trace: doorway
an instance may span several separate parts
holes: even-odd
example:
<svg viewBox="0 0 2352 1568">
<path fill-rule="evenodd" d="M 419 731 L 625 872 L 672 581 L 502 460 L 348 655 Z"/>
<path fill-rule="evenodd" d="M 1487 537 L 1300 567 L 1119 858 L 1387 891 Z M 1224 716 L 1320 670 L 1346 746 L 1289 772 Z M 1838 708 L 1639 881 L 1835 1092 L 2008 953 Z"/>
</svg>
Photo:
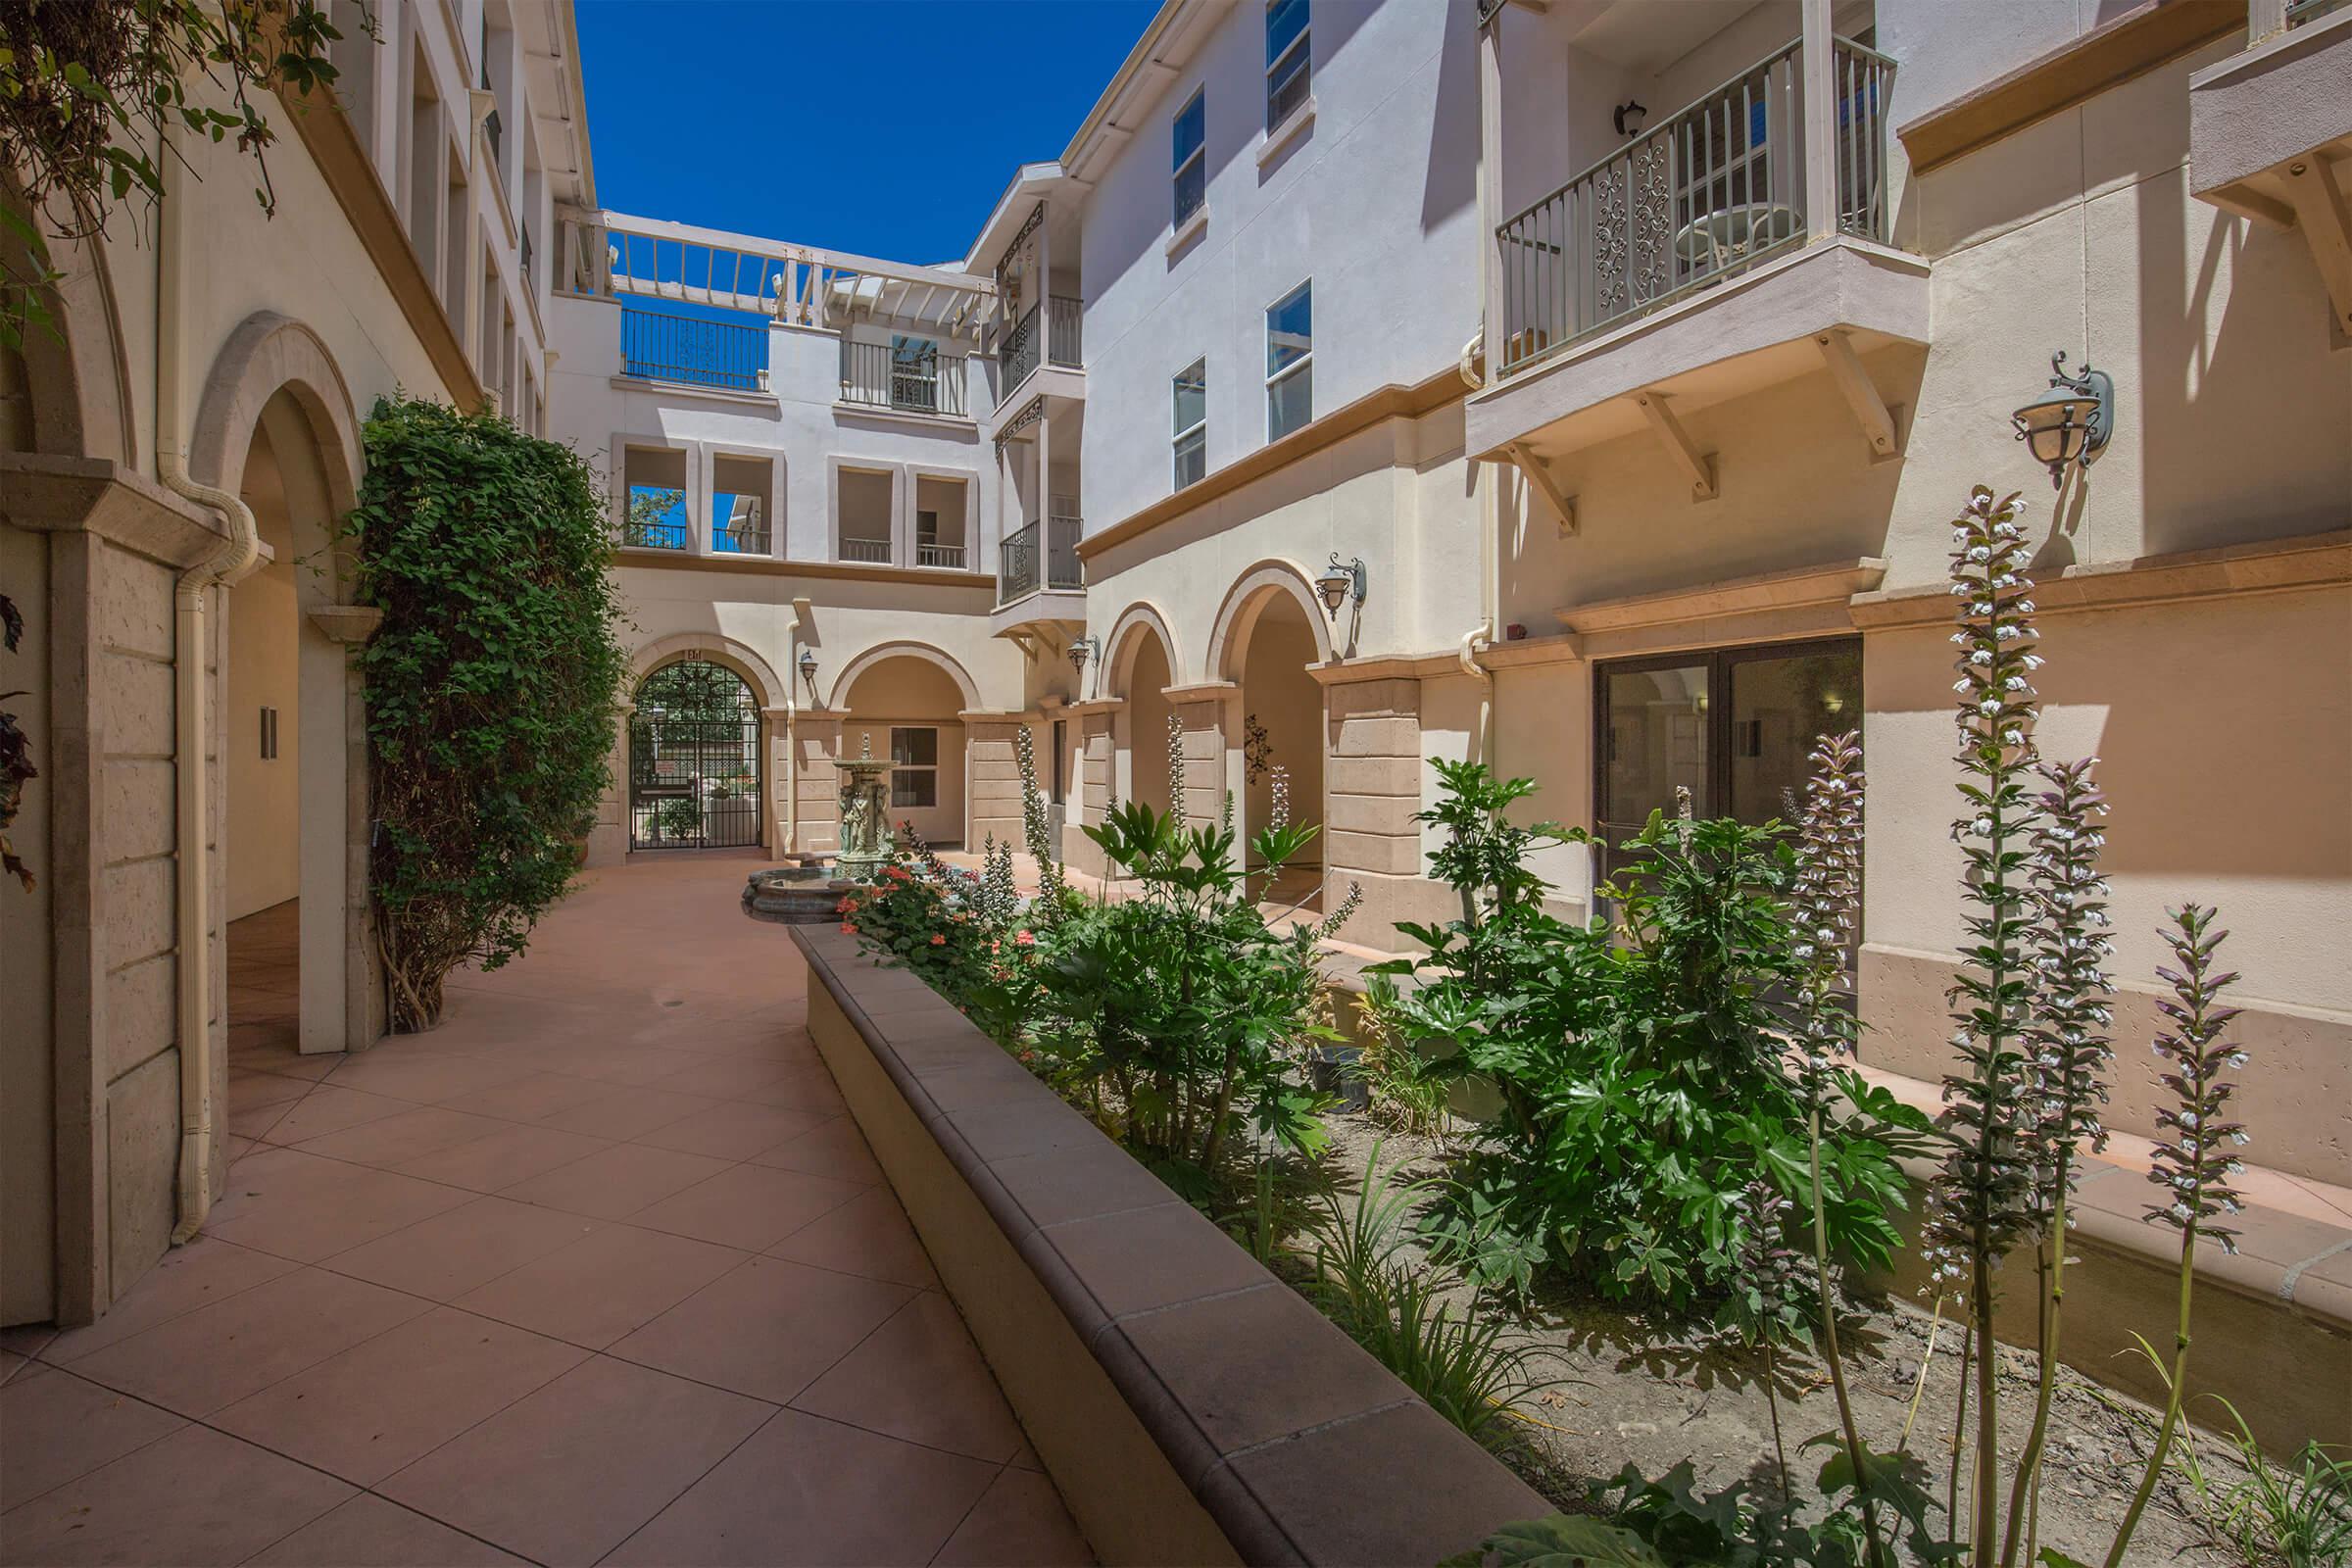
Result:
<svg viewBox="0 0 2352 1568">
<path fill-rule="evenodd" d="M 764 791 L 759 705 L 748 684 L 732 670 L 709 661 L 685 660 L 662 666 L 640 682 L 630 719 L 630 844 L 631 850 L 747 848 L 761 844 Z"/>
</svg>

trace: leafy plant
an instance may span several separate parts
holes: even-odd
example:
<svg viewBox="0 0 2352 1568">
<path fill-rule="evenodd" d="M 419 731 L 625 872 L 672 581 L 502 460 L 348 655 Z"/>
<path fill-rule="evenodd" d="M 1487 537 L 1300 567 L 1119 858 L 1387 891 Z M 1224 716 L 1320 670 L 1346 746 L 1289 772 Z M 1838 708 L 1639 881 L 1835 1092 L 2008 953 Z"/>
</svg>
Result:
<svg viewBox="0 0 2352 1568">
<path fill-rule="evenodd" d="M 24 246 L 0 251 L 0 346 L 21 347 L 25 326 L 46 321 L 38 293 L 58 275 L 47 266 L 44 227 L 59 237 L 87 238 L 104 233 L 110 209 L 137 193 L 152 206 L 163 199 L 167 125 L 217 143 L 230 139 L 254 160 L 260 206 L 273 215 L 276 202 L 266 160 L 277 134 L 255 100 L 279 85 L 298 93 L 328 87 L 338 76 L 326 50 L 341 35 L 320 0 L 244 0 L 221 6 L 187 0 L 14 0 L 0 9 L 0 164 L 24 209 L 0 201 L 0 227 Z M 373 37 L 373 19 L 363 12 L 363 24 Z"/>
<path fill-rule="evenodd" d="M 1368 1115 L 1391 1130 L 1418 1137 L 1434 1137 L 1444 1129 L 1448 1107 L 1447 1079 L 1427 1067 L 1395 1016 L 1397 993 L 1393 977 L 1374 975 L 1355 1004 L 1363 1026 L 1360 1049 L 1348 1072 L 1366 1088 Z"/>
<path fill-rule="evenodd" d="M 36 884 L 29 866 L 20 858 L 7 834 L 21 809 L 24 784 L 39 774 L 31 760 L 29 741 L 12 712 L 0 711 L 0 874 L 15 875 L 27 892 Z M 0 594 L 0 650 L 15 652 L 24 632 L 24 618 L 12 600 Z M 0 702 L 24 695 L 23 691 L 0 692 Z"/>
<path fill-rule="evenodd" d="M 1439 1239 L 1480 1286 L 1528 1291 L 1541 1272 L 1567 1276 L 1601 1294 L 1693 1312 L 1734 1289 L 1747 1233 L 1739 1212 L 1742 1190 L 1760 1171 L 1784 1199 L 1809 1193 L 1809 1093 L 1787 1059 L 1783 1023 L 1767 1000 L 1799 980 L 1798 944 L 1785 903 L 1795 862 L 1780 826 L 1654 817 L 1626 847 L 1635 862 L 1604 892 L 1621 913 L 1618 927 L 1570 925 L 1544 910 L 1544 884 L 1526 865 L 1534 849 L 1587 838 L 1549 824 L 1519 827 L 1505 813 L 1534 791 L 1528 780 L 1500 780 L 1482 764 L 1437 761 L 1444 796 L 1422 817 L 1447 833 L 1431 865 L 1461 898 L 1462 916 L 1442 926 L 1399 927 L 1430 950 L 1426 957 L 1374 965 L 1374 1006 L 1427 1056 L 1434 1079 L 1481 1078 L 1494 1086 L 1502 1109 L 1485 1124 L 1432 1217 Z M 1925 1121 L 1844 1069 L 1825 1065 L 1824 1231 L 1835 1253 L 1875 1267 L 1898 1241 L 1888 1212 L 1902 1204 L 1903 1179 L 1896 1161 Z"/>
<path fill-rule="evenodd" d="M 494 969 L 522 952 L 535 919 L 564 891 L 610 777 L 608 760 L 626 660 L 615 633 L 621 611 L 611 576 L 601 485 L 569 449 L 525 435 L 505 419 L 406 398 L 378 400 L 366 425 L 367 477 L 344 531 L 358 543 L 358 595 L 385 612 L 379 633 L 362 650 L 376 828 L 372 875 L 395 1031 L 422 1030 L 439 1019 L 445 975 L 468 959 Z"/>
<path fill-rule="evenodd" d="M 658 833 L 664 838 L 683 839 L 698 837 L 703 831 L 703 805 L 699 800 L 686 798 L 664 800 L 654 811 L 654 823 Z"/>
<path fill-rule="evenodd" d="M 2227 1439 L 2244 1473 L 2226 1482 L 2213 1479 L 2204 1468 L 2194 1444 L 2184 1431 L 2174 1461 L 2188 1488 L 2192 1518 L 2250 1568 L 2281 1564 L 2288 1568 L 2339 1568 L 2352 1558 L 2352 1464 L 2331 1455 L 2317 1440 L 2307 1440 L 2284 1466 L 2275 1466 L 2230 1400 L 2211 1395 L 2228 1414 L 2234 1430 Z"/>
</svg>

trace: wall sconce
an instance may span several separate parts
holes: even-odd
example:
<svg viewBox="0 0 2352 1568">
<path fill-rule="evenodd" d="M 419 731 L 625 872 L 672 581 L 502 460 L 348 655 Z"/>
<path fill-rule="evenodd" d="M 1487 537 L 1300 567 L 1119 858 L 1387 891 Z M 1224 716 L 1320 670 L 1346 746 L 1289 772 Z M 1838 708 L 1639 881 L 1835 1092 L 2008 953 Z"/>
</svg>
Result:
<svg viewBox="0 0 2352 1568">
<path fill-rule="evenodd" d="M 812 707 L 821 706 L 816 687 L 816 676 L 818 668 L 818 662 L 810 649 L 803 647 L 797 662 L 797 668 L 809 694 L 809 700 Z"/>
<path fill-rule="evenodd" d="M 2049 391 L 2043 397 L 2015 411 L 2012 421 L 2018 439 L 2025 441 L 2034 458 L 2049 469 L 2055 489 L 2063 487 L 2066 467 L 2071 464 L 2086 469 L 2112 437 L 2114 420 L 2112 377 L 2084 363 L 2079 375 L 2067 374 L 2065 350 L 2053 355 Z"/>
<path fill-rule="evenodd" d="M 1612 114 L 1616 131 L 1621 135 L 1630 137 L 1639 134 L 1646 115 L 1646 108 L 1638 101 L 1630 100 L 1624 104 L 1616 107 Z"/>
<path fill-rule="evenodd" d="M 1328 616 L 1335 622 L 1340 607 L 1351 599 L 1359 608 L 1365 600 L 1367 589 L 1367 567 L 1359 557 L 1343 565 L 1335 551 L 1330 558 L 1330 568 L 1315 579 L 1315 587 L 1327 610 Z"/>
<path fill-rule="evenodd" d="M 1096 651 L 1098 639 L 1083 636 L 1073 640 L 1066 651 L 1075 672 L 1082 678 L 1087 663 Z"/>
</svg>

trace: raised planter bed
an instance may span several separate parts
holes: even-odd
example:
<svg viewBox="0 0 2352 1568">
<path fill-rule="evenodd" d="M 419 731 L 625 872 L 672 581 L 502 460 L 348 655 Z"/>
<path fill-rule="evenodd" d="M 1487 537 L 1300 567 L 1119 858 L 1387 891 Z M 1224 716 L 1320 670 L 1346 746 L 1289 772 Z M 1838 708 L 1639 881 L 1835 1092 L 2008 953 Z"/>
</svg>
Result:
<svg viewBox="0 0 2352 1568">
<path fill-rule="evenodd" d="M 1430 1564 L 1470 1547 L 1500 1523 L 1549 1512 L 1544 1500 L 1449 1423 L 910 973 L 879 966 L 836 926 L 789 928 L 808 963 L 809 1027 L 858 1123 L 1072 1514 L 1104 1563 Z"/>
</svg>

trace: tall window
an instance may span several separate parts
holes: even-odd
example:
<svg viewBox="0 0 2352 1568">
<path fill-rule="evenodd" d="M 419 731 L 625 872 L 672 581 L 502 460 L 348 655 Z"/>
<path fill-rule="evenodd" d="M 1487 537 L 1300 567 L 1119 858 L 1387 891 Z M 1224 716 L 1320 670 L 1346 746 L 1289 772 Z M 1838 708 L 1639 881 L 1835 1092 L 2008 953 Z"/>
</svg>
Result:
<svg viewBox="0 0 2352 1568">
<path fill-rule="evenodd" d="M 1311 368 L 1312 332 L 1311 283 L 1303 283 L 1266 311 L 1266 357 L 1267 433 L 1269 441 L 1277 440 L 1307 423 L 1312 417 Z"/>
<path fill-rule="evenodd" d="M 1199 89 L 1176 115 L 1173 124 L 1173 158 L 1174 224 L 1180 226 L 1203 205 L 1205 190 L 1204 119 L 1204 89 Z"/>
<path fill-rule="evenodd" d="M 935 412 L 939 409 L 940 360 L 938 344 L 933 339 L 894 334 L 891 343 L 891 381 L 890 402 L 894 408 Z"/>
<path fill-rule="evenodd" d="M 892 771 L 891 780 L 891 804 L 893 808 L 933 808 L 938 804 L 938 729 L 930 727 L 892 727 L 890 734 Z"/>
<path fill-rule="evenodd" d="M 1179 491 L 1203 477 L 1205 470 L 1205 359 L 1198 361 L 1175 376 L 1173 383 L 1173 487 Z"/>
<path fill-rule="evenodd" d="M 1276 129 L 1307 100 L 1311 83 L 1309 15 L 1309 0 L 1266 0 L 1266 130 Z"/>
</svg>

